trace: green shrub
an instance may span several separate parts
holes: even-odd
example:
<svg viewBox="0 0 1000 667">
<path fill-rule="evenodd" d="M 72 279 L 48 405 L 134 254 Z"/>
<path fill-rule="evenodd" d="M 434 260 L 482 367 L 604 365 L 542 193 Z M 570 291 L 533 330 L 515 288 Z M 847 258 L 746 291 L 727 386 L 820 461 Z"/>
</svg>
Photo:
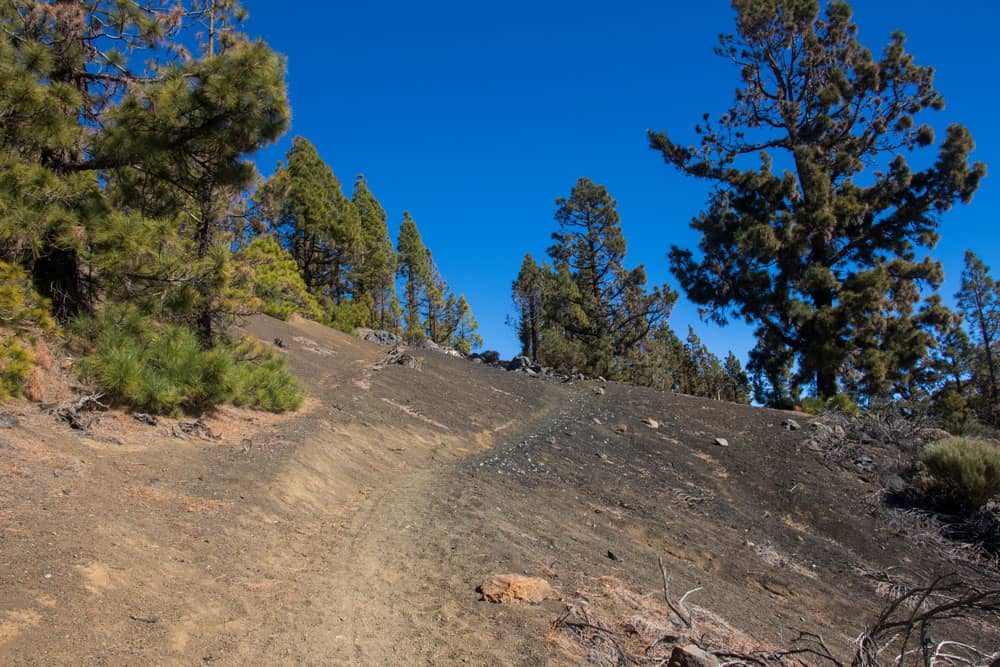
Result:
<svg viewBox="0 0 1000 667">
<path fill-rule="evenodd" d="M 0 401 L 23 396 L 25 392 L 28 379 L 34 367 L 35 359 L 31 352 L 25 348 L 13 337 L 5 337 L 0 340 Z"/>
<path fill-rule="evenodd" d="M 6 325 L 21 328 L 26 326 L 44 330 L 51 330 L 55 326 L 49 311 L 49 302 L 35 292 L 27 275 L 21 267 L 0 260 L 0 322 Z"/>
<path fill-rule="evenodd" d="M 992 497 L 1000 493 L 1000 446 L 986 441 L 969 438 L 953 437 L 928 445 L 921 454 L 921 461 L 930 477 L 930 485 L 933 490 L 948 497 L 964 510 L 973 511 L 981 507 Z"/>
<path fill-rule="evenodd" d="M 225 402 L 279 412 L 297 408 L 302 402 L 302 389 L 285 367 L 284 359 L 258 344 L 251 353 L 248 342 L 242 341 L 235 346 L 220 344 L 208 350 L 202 348 L 195 333 L 187 326 L 159 324 L 143 316 L 134 308 L 113 304 L 105 307 L 97 316 L 79 321 L 76 325 L 77 334 L 92 344 L 92 350 L 80 361 L 79 368 L 82 375 L 97 386 L 112 403 L 158 414 L 177 414 L 183 411 L 197 411 Z"/>
<path fill-rule="evenodd" d="M 22 338 L 31 336 L 37 332 L 52 331 L 56 327 L 49 311 L 49 303 L 34 290 L 26 273 L 20 266 L 0 261 L 0 324 L 4 328 L 0 335 L 0 401 L 24 396 L 35 364 L 35 357 Z"/>
<path fill-rule="evenodd" d="M 809 397 L 801 401 L 799 408 L 804 412 L 810 414 L 820 414 L 826 412 L 842 412 L 854 416 L 858 416 L 862 413 L 860 409 L 848 395 L 839 393 L 826 400 L 819 397 Z"/>
<path fill-rule="evenodd" d="M 233 404 L 260 408 L 274 412 L 282 412 L 296 410 L 302 405 L 304 395 L 300 384 L 286 369 L 285 359 L 254 339 L 243 337 L 233 349 L 234 361 L 227 383 L 232 392 L 232 400 Z"/>
<path fill-rule="evenodd" d="M 357 300 L 352 299 L 343 301 L 339 304 L 329 306 L 326 324 L 330 327 L 352 335 L 357 328 L 366 326 L 370 316 L 372 305 L 372 300 L 370 296 Z"/>
</svg>

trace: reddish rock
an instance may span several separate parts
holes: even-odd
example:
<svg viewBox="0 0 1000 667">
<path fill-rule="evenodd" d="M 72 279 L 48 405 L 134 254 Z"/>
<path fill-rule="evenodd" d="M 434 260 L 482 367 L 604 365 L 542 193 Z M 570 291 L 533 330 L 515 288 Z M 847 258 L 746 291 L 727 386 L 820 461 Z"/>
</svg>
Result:
<svg viewBox="0 0 1000 667">
<path fill-rule="evenodd" d="M 534 603 L 539 603 L 553 596 L 553 590 L 549 583 L 543 579 L 512 574 L 504 574 L 491 576 L 482 583 L 478 589 L 486 601 L 497 603 L 509 603 L 519 600 L 523 600 Z"/>
</svg>

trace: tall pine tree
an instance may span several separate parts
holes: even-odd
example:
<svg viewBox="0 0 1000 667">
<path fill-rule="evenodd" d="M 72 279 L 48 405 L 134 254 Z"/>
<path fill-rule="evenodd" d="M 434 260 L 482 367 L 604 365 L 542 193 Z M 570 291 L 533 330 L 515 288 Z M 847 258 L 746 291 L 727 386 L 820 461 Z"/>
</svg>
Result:
<svg viewBox="0 0 1000 667">
<path fill-rule="evenodd" d="M 997 356 L 1000 352 L 1000 284 L 991 277 L 989 268 L 971 251 L 965 251 L 965 262 L 960 289 L 956 295 L 956 299 L 976 346 L 976 352 L 981 358 L 981 383 L 986 389 L 985 393 L 988 409 L 981 411 L 988 421 L 995 422 L 1000 416 L 1000 387 L 998 383 L 999 368 Z M 961 345 L 960 339 L 955 345 Z"/>
<path fill-rule="evenodd" d="M 354 298 L 371 298 L 371 310 L 368 326 L 379 329 L 394 330 L 396 326 L 393 311 L 395 290 L 396 257 L 388 230 L 386 212 L 369 189 L 363 175 L 359 175 L 355 181 L 351 200 L 360 220 L 361 248 L 356 265 L 352 274 L 354 285 L 353 290 Z"/>
<path fill-rule="evenodd" d="M 551 236 L 555 243 L 547 250 L 559 269 L 568 271 L 577 290 L 565 294 L 577 311 L 573 317 L 560 322 L 569 337 L 579 343 L 584 353 L 587 370 L 596 374 L 612 374 L 616 358 L 623 358 L 630 348 L 645 338 L 660 319 L 666 317 L 677 295 L 666 287 L 657 287 L 649 292 L 645 291 L 646 276 L 642 265 L 628 271 L 623 264 L 626 247 L 615 202 L 605 188 L 584 177 L 577 181 L 568 198 L 558 198 L 555 217 L 560 229 Z"/>
<path fill-rule="evenodd" d="M 403 288 L 405 336 L 409 341 L 421 341 L 426 337 L 420 311 L 422 290 L 430 278 L 429 256 L 415 222 L 408 212 L 404 212 L 397 243 L 398 273 L 405 283 Z"/>
<path fill-rule="evenodd" d="M 517 277 L 512 285 L 513 300 L 519 311 L 517 319 L 517 328 L 518 338 L 521 344 L 521 354 L 537 361 L 544 306 L 543 300 L 546 278 L 542 268 L 538 265 L 530 254 L 526 254 Z"/>
<path fill-rule="evenodd" d="M 674 247 L 670 254 L 671 267 L 689 298 L 706 309 L 721 324 L 734 315 L 757 325 L 758 347 L 751 360 L 763 395 L 770 403 L 794 400 L 797 385 L 813 384 L 819 397 L 831 397 L 841 389 L 840 380 L 850 373 L 880 377 L 876 390 L 892 385 L 933 342 L 927 327 L 941 323 L 941 313 L 933 303 L 928 314 L 918 309 L 922 287 L 936 288 L 943 276 L 938 262 L 916 258 L 917 249 L 935 244 L 940 217 L 957 201 L 969 202 L 986 170 L 982 163 L 969 164 L 973 141 L 965 127 L 951 124 L 934 163 L 916 172 L 910 169 L 903 154 L 933 144 L 933 130 L 915 120 L 923 110 L 943 108 L 943 98 L 933 86 L 933 69 L 915 64 L 901 33 L 894 33 L 879 59 L 859 42 L 849 5 L 831 1 L 821 13 L 819 0 L 734 0 L 737 33 L 723 36 L 717 52 L 734 63 L 742 79 L 734 105 L 714 123 L 706 114 L 698 145 L 683 146 L 659 131 L 648 134 L 652 147 L 681 172 L 716 184 L 708 208 L 691 223 L 701 235 L 699 261 L 690 250 Z M 791 361 L 798 367 L 794 378 L 787 373 Z M 759 154 L 759 166 L 749 164 Z"/>
</svg>

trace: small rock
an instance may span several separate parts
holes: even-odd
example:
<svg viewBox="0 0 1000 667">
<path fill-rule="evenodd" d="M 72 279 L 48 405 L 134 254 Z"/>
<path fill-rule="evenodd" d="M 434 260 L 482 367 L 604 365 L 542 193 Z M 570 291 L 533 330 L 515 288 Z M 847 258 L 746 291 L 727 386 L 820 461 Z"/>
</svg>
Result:
<svg viewBox="0 0 1000 667">
<path fill-rule="evenodd" d="M 654 430 L 659 429 L 661 423 L 651 418 L 646 417 L 642 421 L 645 425 Z"/>
<path fill-rule="evenodd" d="M 507 603 L 522 600 L 534 603 L 539 603 L 554 596 L 554 592 L 550 584 L 544 579 L 513 574 L 506 574 L 502 575 L 494 575 L 486 579 L 477 589 L 482 595 L 485 601 L 496 603 Z"/>
<path fill-rule="evenodd" d="M 614 431 L 618 433 L 623 434 L 628 433 L 629 429 L 627 424 L 621 423 L 623 424 L 618 424 L 614 427 Z"/>
<path fill-rule="evenodd" d="M 613 561 L 618 561 L 620 560 L 618 556 L 612 551 L 608 549 L 607 554 L 607 558 Z"/>
<path fill-rule="evenodd" d="M 883 479 L 883 487 L 891 493 L 903 493 L 908 487 L 908 485 L 904 479 L 898 474 L 892 474 Z"/>
<path fill-rule="evenodd" d="M 800 429 L 799 423 L 794 420 L 789 418 L 782 422 L 782 426 L 789 431 L 796 431 Z"/>
<path fill-rule="evenodd" d="M 668 661 L 668 667 L 718 667 L 721 663 L 716 657 L 696 646 L 692 644 L 681 646 L 675 646 Z"/>
<path fill-rule="evenodd" d="M 524 368 L 523 371 L 525 374 L 531 377 L 538 377 L 539 373 L 530 368 Z"/>
<path fill-rule="evenodd" d="M 2 411 L 0 414 L 0 428 L 6 429 L 10 429 L 18 426 L 19 422 L 18 418 L 13 414 L 7 411 Z"/>
<path fill-rule="evenodd" d="M 500 356 L 498 352 L 493 350 L 485 350 L 480 356 L 484 363 L 489 364 L 493 364 L 499 362 Z"/>
<path fill-rule="evenodd" d="M 597 395 L 604 395 L 606 390 L 602 387 L 597 387 L 595 388 L 594 389 L 594 393 Z"/>
<path fill-rule="evenodd" d="M 723 447 L 728 447 L 729 443 L 727 439 L 719 437 L 720 438 L 715 438 L 714 443 L 715 445 Z"/>
<path fill-rule="evenodd" d="M 601 420 L 596 417 L 593 417 L 592 420 L 595 424 L 600 425 L 602 424 Z"/>
<path fill-rule="evenodd" d="M 157 416 L 147 413 L 133 413 L 133 419 L 138 422 L 153 426 L 158 425 L 158 420 Z"/>
<path fill-rule="evenodd" d="M 603 376 L 599 376 L 595 379 L 600 382 L 606 384 L 607 382 L 607 381 Z"/>
<path fill-rule="evenodd" d="M 865 471 L 870 471 L 874 470 L 875 466 L 874 461 L 870 456 L 862 455 L 857 457 L 854 461 L 855 465 L 861 469 Z"/>
</svg>

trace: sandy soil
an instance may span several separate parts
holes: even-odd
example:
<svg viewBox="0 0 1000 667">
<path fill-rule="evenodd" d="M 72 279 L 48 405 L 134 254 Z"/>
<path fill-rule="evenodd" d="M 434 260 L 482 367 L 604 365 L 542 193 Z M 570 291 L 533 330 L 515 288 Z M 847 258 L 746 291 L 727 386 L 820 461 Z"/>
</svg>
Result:
<svg viewBox="0 0 1000 667">
<path fill-rule="evenodd" d="M 0 665 L 84 665 L 575 664 L 595 658 L 551 628 L 568 603 L 618 615 L 649 606 L 660 590 L 659 555 L 669 568 L 675 590 L 703 587 L 691 601 L 706 626 L 730 628 L 753 646 L 782 645 L 800 629 L 819 632 L 843 656 L 861 627 L 884 602 L 885 589 L 870 574 L 889 570 L 915 577 L 963 567 L 897 533 L 871 512 L 872 480 L 828 463 L 804 444 L 808 429 L 790 433 L 781 427 L 785 414 L 610 384 L 598 395 L 595 382 L 561 383 L 537 380 L 426 351 L 419 368 L 375 367 L 386 350 L 308 322 L 283 323 L 261 317 L 247 327 L 266 342 L 281 337 L 291 368 L 302 378 L 311 397 L 300 414 L 279 416 L 227 408 L 205 418 L 218 439 L 173 436 L 174 419 L 147 426 L 120 412 L 105 412 L 86 434 L 71 430 L 34 403 L 8 405 L 18 424 L 0 431 Z M 536 605 L 480 602 L 476 585 L 495 572 L 542 576 L 556 588 L 558 598 Z"/>
</svg>

